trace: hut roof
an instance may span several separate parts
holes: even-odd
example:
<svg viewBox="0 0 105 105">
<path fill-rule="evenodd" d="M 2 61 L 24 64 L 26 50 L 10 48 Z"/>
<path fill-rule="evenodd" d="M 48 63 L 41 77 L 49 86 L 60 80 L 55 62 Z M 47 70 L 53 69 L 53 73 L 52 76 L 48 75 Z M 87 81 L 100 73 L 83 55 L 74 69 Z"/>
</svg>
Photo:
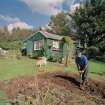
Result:
<svg viewBox="0 0 105 105">
<path fill-rule="evenodd" d="M 41 31 L 42 34 L 47 38 L 58 40 L 60 40 L 64 37 L 59 35 L 53 34 L 46 32 Z"/>
<path fill-rule="evenodd" d="M 53 34 L 43 31 L 39 31 L 33 34 L 25 40 L 23 41 L 26 41 L 37 34 L 38 33 L 40 33 L 47 38 L 52 39 L 58 40 L 62 40 L 63 36 L 58 36 L 60 35 Z"/>
</svg>

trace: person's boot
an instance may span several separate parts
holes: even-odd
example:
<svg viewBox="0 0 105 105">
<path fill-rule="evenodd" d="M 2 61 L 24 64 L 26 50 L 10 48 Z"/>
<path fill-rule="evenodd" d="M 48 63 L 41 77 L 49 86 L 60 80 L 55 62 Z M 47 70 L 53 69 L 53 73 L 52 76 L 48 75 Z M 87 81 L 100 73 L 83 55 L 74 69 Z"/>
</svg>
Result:
<svg viewBox="0 0 105 105">
<path fill-rule="evenodd" d="M 85 85 L 88 86 L 89 86 L 89 83 L 87 79 Z"/>
<path fill-rule="evenodd" d="M 80 85 L 80 89 L 82 90 L 85 90 L 85 83 L 87 82 L 83 81 L 82 82 Z"/>
</svg>

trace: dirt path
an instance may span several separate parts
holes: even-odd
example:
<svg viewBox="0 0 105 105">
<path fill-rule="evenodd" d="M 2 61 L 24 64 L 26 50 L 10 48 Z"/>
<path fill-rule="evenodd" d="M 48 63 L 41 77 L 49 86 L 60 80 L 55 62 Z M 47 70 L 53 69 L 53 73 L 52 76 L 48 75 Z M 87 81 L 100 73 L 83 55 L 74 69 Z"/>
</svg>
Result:
<svg viewBox="0 0 105 105">
<path fill-rule="evenodd" d="M 15 98 L 19 95 L 23 95 L 27 97 L 27 96 L 35 98 L 41 94 L 41 96 L 45 97 L 45 93 L 46 95 L 47 93 L 46 98 L 50 93 L 53 97 L 53 95 L 60 99 L 64 101 L 66 104 L 63 105 L 88 105 L 86 104 L 84 104 L 87 99 L 90 102 L 94 101 L 99 105 L 105 105 L 105 83 L 104 81 L 100 82 L 94 81 L 90 79 L 88 84 L 85 88 L 85 91 L 81 90 L 79 87 L 79 79 L 78 75 L 74 74 L 68 74 L 61 72 L 57 72 L 55 73 L 43 73 L 39 74 L 36 76 L 35 77 L 33 76 L 26 77 L 26 76 L 15 78 L 17 79 L 13 79 L 8 82 L 7 81 L 3 82 L 0 83 L 0 90 L 4 91 L 8 96 L 10 98 Z M 76 102 L 79 104 L 69 104 L 71 101 L 71 103 Z M 64 104 L 56 104 L 58 105 L 62 105 Z M 92 105 L 92 104 L 90 104 L 89 105 Z M 95 105 L 97 104 L 94 104 L 93 105 Z M 52 92 L 53 91 L 55 92 Z"/>
</svg>

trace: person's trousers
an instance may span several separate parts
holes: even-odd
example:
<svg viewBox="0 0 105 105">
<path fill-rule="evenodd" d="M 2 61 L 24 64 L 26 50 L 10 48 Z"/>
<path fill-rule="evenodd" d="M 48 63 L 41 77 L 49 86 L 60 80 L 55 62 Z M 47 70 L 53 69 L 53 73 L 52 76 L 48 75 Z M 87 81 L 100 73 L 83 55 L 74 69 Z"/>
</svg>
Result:
<svg viewBox="0 0 105 105">
<path fill-rule="evenodd" d="M 88 79 L 88 68 L 86 68 L 82 74 L 82 79 L 83 81 L 87 81 Z"/>
</svg>

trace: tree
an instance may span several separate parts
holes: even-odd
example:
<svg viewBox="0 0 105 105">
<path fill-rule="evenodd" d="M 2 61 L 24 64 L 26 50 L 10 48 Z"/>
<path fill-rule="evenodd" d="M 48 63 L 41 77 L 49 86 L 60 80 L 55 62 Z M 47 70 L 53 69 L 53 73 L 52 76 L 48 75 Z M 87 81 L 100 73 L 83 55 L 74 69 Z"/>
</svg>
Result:
<svg viewBox="0 0 105 105">
<path fill-rule="evenodd" d="M 4 27 L 0 29 L 0 40 L 1 42 L 7 40 L 8 40 L 9 36 L 9 34 L 8 30 L 6 26 L 4 26 Z"/>
<path fill-rule="evenodd" d="M 62 13 L 58 13 L 57 15 L 52 16 L 50 21 L 49 24 L 50 28 L 51 26 L 51 30 L 47 30 L 56 34 L 63 35 L 67 36 L 71 34 L 70 28 L 68 24 L 67 25 L 66 14 L 64 12 L 60 12 Z"/>
<path fill-rule="evenodd" d="M 0 47 L 6 49 L 17 49 L 21 47 L 22 47 L 22 41 L 24 40 L 34 32 L 32 30 L 24 29 L 14 28 L 12 32 L 11 33 L 9 32 L 8 31 L 7 27 L 3 27 L 5 28 L 1 28 L 0 31 Z"/>
<path fill-rule="evenodd" d="M 72 14 L 72 19 L 75 21 L 77 34 L 79 35 L 82 45 L 83 45 L 83 47 L 86 42 L 88 46 L 94 45 L 95 46 L 100 46 L 100 42 L 101 44 L 104 40 L 105 42 L 105 0 L 85 0 L 85 2 L 83 2 L 79 9 L 75 9 L 77 10 L 73 13 L 75 14 Z"/>
<path fill-rule="evenodd" d="M 33 33 L 32 30 L 26 29 L 24 29 L 14 28 L 12 34 L 11 33 L 12 38 L 11 36 L 12 40 L 22 40 L 20 41 L 24 40 Z"/>
</svg>

